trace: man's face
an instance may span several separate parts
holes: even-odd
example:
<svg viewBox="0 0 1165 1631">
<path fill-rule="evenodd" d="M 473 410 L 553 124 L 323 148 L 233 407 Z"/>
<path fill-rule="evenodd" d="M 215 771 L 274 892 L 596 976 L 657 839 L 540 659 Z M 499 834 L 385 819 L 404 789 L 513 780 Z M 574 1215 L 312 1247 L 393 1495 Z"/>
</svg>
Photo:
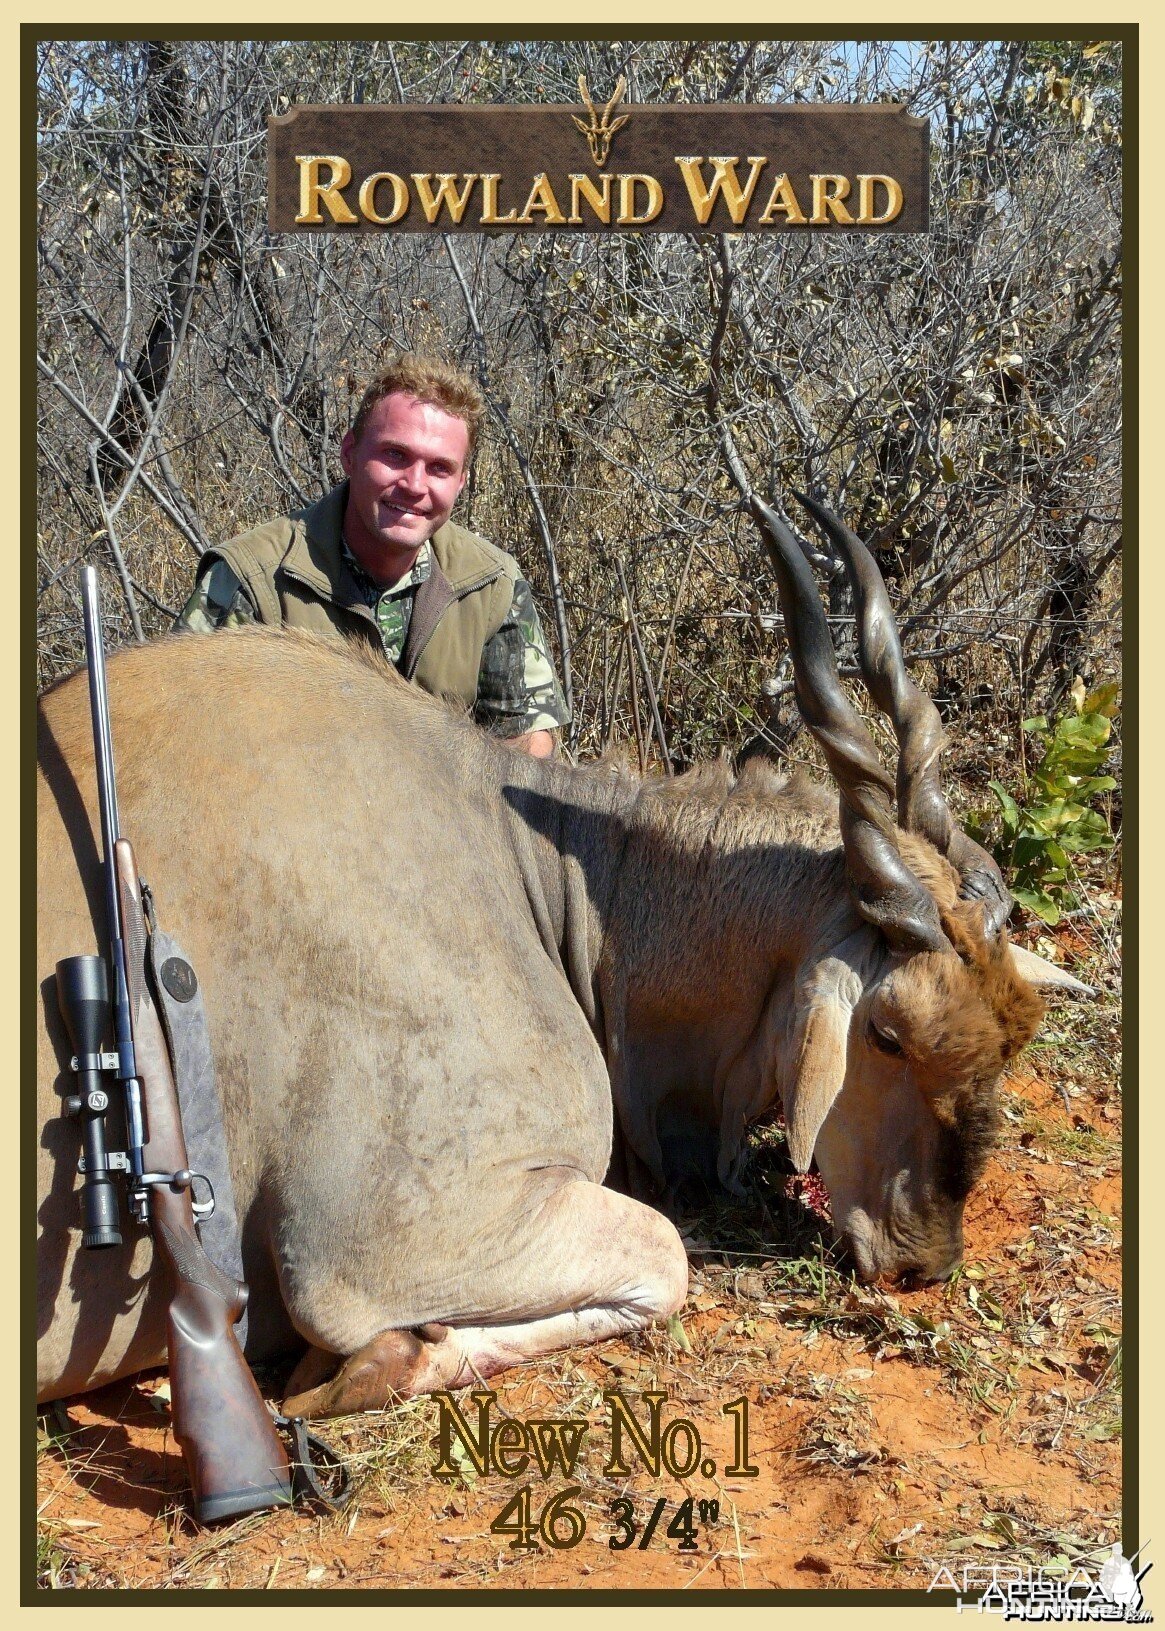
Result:
<svg viewBox="0 0 1165 1631">
<path fill-rule="evenodd" d="M 397 391 L 375 403 L 357 443 L 350 431 L 341 444 L 341 461 L 351 484 L 343 531 L 348 547 L 375 581 L 393 583 L 410 568 L 420 548 L 448 518 L 465 482 L 469 434 L 464 421 L 436 406 Z"/>
</svg>

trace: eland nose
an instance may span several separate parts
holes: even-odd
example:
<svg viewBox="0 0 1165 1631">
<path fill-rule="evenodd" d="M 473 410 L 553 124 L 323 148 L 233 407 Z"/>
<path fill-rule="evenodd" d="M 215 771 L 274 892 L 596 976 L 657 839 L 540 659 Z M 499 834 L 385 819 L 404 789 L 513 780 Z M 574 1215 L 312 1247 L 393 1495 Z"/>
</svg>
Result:
<svg viewBox="0 0 1165 1631">
<path fill-rule="evenodd" d="M 961 1229 L 956 1239 L 931 1252 L 923 1261 L 911 1265 L 899 1274 L 899 1279 L 905 1288 L 947 1281 L 963 1261 L 963 1244 Z"/>
</svg>

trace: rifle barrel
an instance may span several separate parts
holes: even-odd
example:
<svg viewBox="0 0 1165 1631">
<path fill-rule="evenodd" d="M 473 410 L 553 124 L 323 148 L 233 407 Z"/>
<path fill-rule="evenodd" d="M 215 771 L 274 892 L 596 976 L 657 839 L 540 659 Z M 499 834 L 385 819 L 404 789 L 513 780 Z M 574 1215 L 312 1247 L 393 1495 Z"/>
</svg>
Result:
<svg viewBox="0 0 1165 1631">
<path fill-rule="evenodd" d="M 89 677 L 89 693 L 101 820 L 103 856 L 106 864 L 107 920 L 112 929 L 118 922 L 116 883 L 111 864 L 114 843 L 120 835 L 108 700 L 104 647 L 101 633 L 98 578 L 95 568 L 86 565 L 82 572 L 84 627 Z"/>
<path fill-rule="evenodd" d="M 126 973 L 114 855 L 114 847 L 120 835 L 104 648 L 101 630 L 98 577 L 95 567 L 84 566 L 81 579 L 90 702 L 101 826 L 107 927 L 112 978 L 111 1005 L 119 1064 L 118 1077 L 124 1086 L 128 1153 L 133 1179 L 142 1176 L 144 1132 Z"/>
</svg>

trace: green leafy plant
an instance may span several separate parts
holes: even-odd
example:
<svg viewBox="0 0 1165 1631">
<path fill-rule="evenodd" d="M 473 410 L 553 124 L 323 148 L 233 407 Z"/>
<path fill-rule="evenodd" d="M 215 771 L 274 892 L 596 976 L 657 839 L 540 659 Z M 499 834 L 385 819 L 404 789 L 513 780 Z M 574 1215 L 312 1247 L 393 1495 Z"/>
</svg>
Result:
<svg viewBox="0 0 1165 1631">
<path fill-rule="evenodd" d="M 1050 724 L 1046 715 L 1026 719 L 1021 728 L 1042 753 L 1014 795 L 995 779 L 988 783 L 998 805 L 994 821 L 983 821 L 980 841 L 988 840 L 998 824 L 998 835 L 991 847 L 1000 866 L 1009 875 L 1016 898 L 1050 926 L 1058 922 L 1063 912 L 1079 903 L 1073 887 L 1078 876 L 1073 857 L 1087 852 L 1112 848 L 1114 842 L 1107 816 L 1088 802 L 1117 786 L 1112 776 L 1102 774 L 1117 706 L 1118 686 L 1112 682 L 1086 694 L 1081 680 L 1072 688 L 1073 709 Z"/>
</svg>

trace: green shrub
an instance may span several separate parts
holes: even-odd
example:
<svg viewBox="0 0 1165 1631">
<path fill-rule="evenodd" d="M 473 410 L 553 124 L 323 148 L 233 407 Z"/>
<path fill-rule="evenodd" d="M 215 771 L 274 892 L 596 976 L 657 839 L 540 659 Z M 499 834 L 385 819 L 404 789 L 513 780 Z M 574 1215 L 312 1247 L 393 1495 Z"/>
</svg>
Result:
<svg viewBox="0 0 1165 1631">
<path fill-rule="evenodd" d="M 1088 802 L 1117 786 L 1112 776 L 1102 774 L 1117 705 L 1118 686 L 1111 682 L 1086 695 L 1079 679 L 1072 691 L 1073 710 L 1050 725 L 1045 715 L 1023 721 L 1022 730 L 1042 753 L 1013 796 L 997 779 L 988 783 L 999 807 L 979 824 L 979 841 L 989 843 L 1018 900 L 1051 926 L 1058 922 L 1062 912 L 1079 904 L 1073 886 L 1078 877 L 1073 856 L 1114 846 L 1107 816 Z"/>
</svg>

